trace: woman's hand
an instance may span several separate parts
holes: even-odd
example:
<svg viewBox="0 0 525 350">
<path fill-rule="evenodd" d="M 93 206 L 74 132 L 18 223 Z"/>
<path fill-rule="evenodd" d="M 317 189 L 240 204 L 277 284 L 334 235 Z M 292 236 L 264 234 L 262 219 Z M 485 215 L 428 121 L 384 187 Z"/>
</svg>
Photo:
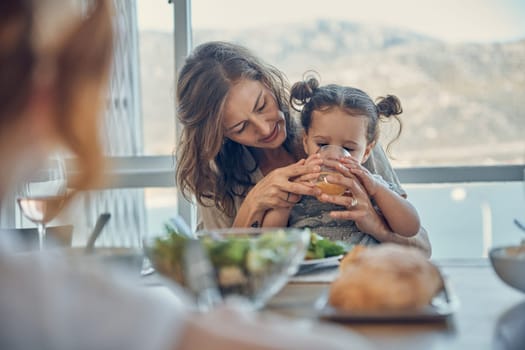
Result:
<svg viewBox="0 0 525 350">
<path fill-rule="evenodd" d="M 250 190 L 239 209 L 233 223 L 233 227 L 245 227 L 249 226 L 256 227 L 261 225 L 265 212 L 270 209 L 279 209 L 290 208 L 299 201 L 302 195 L 318 196 L 321 192 L 311 181 L 319 176 L 321 160 L 318 156 L 312 156 L 307 159 L 303 159 L 290 165 L 271 171 Z"/>
<path fill-rule="evenodd" d="M 322 194 L 319 198 L 319 200 L 343 206 L 347 210 L 333 211 L 329 215 L 335 219 L 350 220 L 354 220 L 360 231 L 367 233 L 382 241 L 381 237 L 391 231 L 382 217 L 377 213 L 370 200 L 369 195 L 364 187 L 358 179 L 347 169 L 339 168 L 340 174 L 335 173 L 328 176 L 327 179 L 330 183 L 338 184 L 347 188 L 352 195 L 332 195 Z"/>
<path fill-rule="evenodd" d="M 369 170 L 362 166 L 356 158 L 352 157 L 345 157 L 341 159 L 341 164 L 349 170 L 351 174 L 358 178 L 358 179 L 368 194 L 369 197 L 374 197 L 378 191 L 379 187 L 385 185 L 380 182 L 371 174 Z"/>
<path fill-rule="evenodd" d="M 310 195 L 314 196 L 318 195 L 321 191 L 310 181 L 319 175 L 321 160 L 317 157 L 310 157 L 306 160 L 301 160 L 288 166 L 276 169 L 270 172 L 251 189 L 244 201 L 253 201 L 257 206 L 258 210 L 264 211 L 273 208 L 286 208 L 290 207 L 298 201 L 301 195 Z"/>
<path fill-rule="evenodd" d="M 321 159 L 320 155 L 316 153 L 310 156 L 304 160 L 304 166 L 312 166 L 318 171 L 312 172 L 307 173 L 296 177 L 290 178 L 290 182 L 291 181 L 298 183 L 304 183 L 310 187 L 315 183 L 318 178 L 320 174 L 320 166 L 323 164 L 323 160 Z M 291 193 L 291 198 L 294 203 L 297 203 L 300 199 L 302 195 L 295 193 Z M 322 192 L 315 187 L 315 194 L 312 195 L 318 196 Z"/>
</svg>

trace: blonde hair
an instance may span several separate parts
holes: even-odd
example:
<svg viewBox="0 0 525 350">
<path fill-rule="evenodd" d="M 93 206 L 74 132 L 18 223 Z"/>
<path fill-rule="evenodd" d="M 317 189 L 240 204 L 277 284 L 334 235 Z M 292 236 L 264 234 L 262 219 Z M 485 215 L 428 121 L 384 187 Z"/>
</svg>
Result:
<svg viewBox="0 0 525 350">
<path fill-rule="evenodd" d="M 90 189 L 101 180 L 101 166 L 104 161 L 99 138 L 98 120 L 108 79 L 112 54 L 113 36 L 110 4 L 105 0 L 92 0 L 79 12 L 77 17 L 71 16 L 68 23 L 61 23 L 60 34 L 55 30 L 45 30 L 58 23 L 48 17 L 51 11 L 44 11 L 44 4 L 58 5 L 66 3 L 53 0 L 1 0 L 0 5 L 0 123 L 2 132 L 8 132 L 10 126 L 16 123 L 29 103 L 36 79 L 42 74 L 52 77 L 54 93 L 53 101 L 56 111 L 51 122 L 56 130 L 55 142 L 69 151 L 78 159 L 78 175 L 69 186 L 78 190 Z"/>
</svg>

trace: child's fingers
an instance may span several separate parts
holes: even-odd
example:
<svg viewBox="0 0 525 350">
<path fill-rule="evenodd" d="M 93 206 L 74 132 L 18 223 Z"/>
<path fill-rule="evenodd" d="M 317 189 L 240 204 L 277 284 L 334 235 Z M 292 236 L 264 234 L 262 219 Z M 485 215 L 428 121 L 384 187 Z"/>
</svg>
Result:
<svg viewBox="0 0 525 350">
<path fill-rule="evenodd" d="M 320 174 L 318 171 L 317 173 L 313 173 L 305 174 L 293 179 L 294 182 L 304 182 L 308 184 L 312 184 L 313 187 L 313 182 L 315 182 L 318 178 Z"/>
<path fill-rule="evenodd" d="M 342 159 L 342 164 L 347 167 L 350 168 L 356 168 L 368 171 L 361 163 L 357 161 L 357 159 L 349 157 L 347 157 Z"/>
<path fill-rule="evenodd" d="M 306 158 L 305 163 L 307 165 L 320 165 L 324 162 L 323 161 L 318 153 L 316 153 L 311 155 Z"/>
<path fill-rule="evenodd" d="M 349 171 L 353 174 L 359 179 L 363 182 L 366 181 L 373 181 L 371 174 L 366 170 L 358 168 L 350 168 Z"/>
</svg>

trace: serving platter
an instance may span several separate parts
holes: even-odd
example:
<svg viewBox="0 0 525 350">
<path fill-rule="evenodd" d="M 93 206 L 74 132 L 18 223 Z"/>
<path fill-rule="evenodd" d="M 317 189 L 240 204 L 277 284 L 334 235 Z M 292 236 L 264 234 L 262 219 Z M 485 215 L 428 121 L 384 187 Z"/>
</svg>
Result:
<svg viewBox="0 0 525 350">
<path fill-rule="evenodd" d="M 335 256 L 319 259 L 311 259 L 303 260 L 303 261 L 300 265 L 301 267 L 305 266 L 320 265 L 320 264 L 325 265 L 339 265 L 339 262 L 343 255 L 337 255 L 339 256 Z"/>
<path fill-rule="evenodd" d="M 459 306 L 459 302 L 457 298 L 451 291 L 449 287 L 445 281 L 443 288 L 440 291 L 431 301 L 429 305 L 419 309 L 395 310 L 361 311 L 356 311 L 340 310 L 333 307 L 328 303 L 328 291 L 321 296 L 316 302 L 315 306 L 317 311 L 317 315 L 322 319 L 340 322 L 408 322 L 431 321 L 441 321 L 446 319 L 453 314 Z"/>
</svg>

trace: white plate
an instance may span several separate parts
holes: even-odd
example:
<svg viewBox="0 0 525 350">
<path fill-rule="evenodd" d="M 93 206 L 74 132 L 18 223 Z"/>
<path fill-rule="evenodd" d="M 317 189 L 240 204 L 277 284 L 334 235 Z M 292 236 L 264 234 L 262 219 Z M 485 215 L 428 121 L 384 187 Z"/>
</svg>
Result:
<svg viewBox="0 0 525 350">
<path fill-rule="evenodd" d="M 339 265 L 339 260 L 344 256 L 342 255 L 337 255 L 339 256 L 335 256 L 321 259 L 313 259 L 305 260 L 301 263 L 300 267 L 306 266 L 319 265 L 317 264 L 328 265 Z"/>
</svg>

